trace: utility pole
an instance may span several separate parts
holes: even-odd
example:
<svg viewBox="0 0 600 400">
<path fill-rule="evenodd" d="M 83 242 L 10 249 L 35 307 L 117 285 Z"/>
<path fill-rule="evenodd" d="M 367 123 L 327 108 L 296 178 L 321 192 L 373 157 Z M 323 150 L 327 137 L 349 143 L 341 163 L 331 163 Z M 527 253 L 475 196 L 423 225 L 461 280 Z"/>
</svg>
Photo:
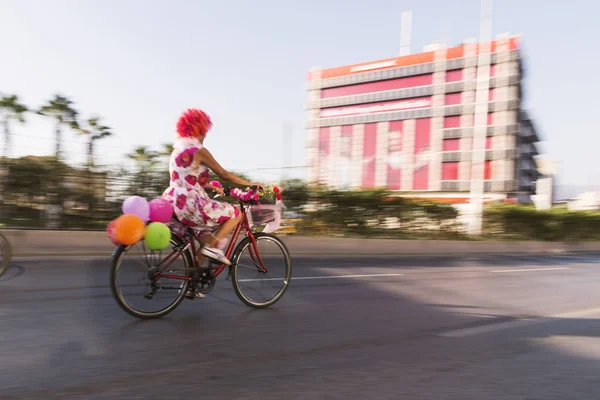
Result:
<svg viewBox="0 0 600 400">
<path fill-rule="evenodd" d="M 487 123 L 490 77 L 490 68 L 493 10 L 493 0 L 481 0 L 480 33 L 478 47 L 475 101 L 474 131 L 472 156 L 470 201 L 471 217 L 469 221 L 469 232 L 474 235 L 481 235 L 483 219 L 483 197 L 485 189 L 485 171 Z"/>
<path fill-rule="evenodd" d="M 286 122 L 283 127 L 282 150 L 282 158 L 281 181 L 285 180 L 287 177 L 286 172 L 287 168 L 291 163 L 292 158 L 293 154 L 292 141 L 292 134 L 291 123 Z"/>
</svg>

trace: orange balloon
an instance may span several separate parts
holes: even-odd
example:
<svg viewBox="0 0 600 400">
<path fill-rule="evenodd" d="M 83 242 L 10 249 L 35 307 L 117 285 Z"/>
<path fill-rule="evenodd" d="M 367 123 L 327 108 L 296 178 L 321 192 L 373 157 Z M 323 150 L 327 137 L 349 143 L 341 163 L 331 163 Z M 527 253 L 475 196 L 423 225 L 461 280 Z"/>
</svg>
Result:
<svg viewBox="0 0 600 400">
<path fill-rule="evenodd" d="M 131 214 L 127 214 L 119 216 L 115 221 L 115 235 L 117 240 L 124 245 L 132 245 L 140 241 L 144 237 L 145 229 L 145 223 L 138 216 Z"/>
</svg>

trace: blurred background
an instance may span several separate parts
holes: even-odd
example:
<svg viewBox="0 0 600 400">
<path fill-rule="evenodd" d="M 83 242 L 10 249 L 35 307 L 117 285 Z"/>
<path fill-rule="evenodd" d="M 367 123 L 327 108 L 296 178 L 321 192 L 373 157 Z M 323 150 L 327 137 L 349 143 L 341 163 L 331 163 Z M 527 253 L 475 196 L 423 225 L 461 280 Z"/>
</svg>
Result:
<svg viewBox="0 0 600 400">
<path fill-rule="evenodd" d="M 2 138 L 0 223 L 6 228 L 101 229 L 120 213 L 120 204 L 127 195 L 157 198 L 168 185 L 167 163 L 177 117 L 187 107 L 205 108 L 216 123 L 205 144 L 225 168 L 252 179 L 285 186 L 285 232 L 414 238 L 468 238 L 470 234 L 518 239 L 597 239 L 600 185 L 592 151 L 596 140 L 589 132 L 599 83 L 591 78 L 600 61 L 591 50 L 598 32 L 588 11 L 595 6 L 580 0 L 568 3 L 579 18 L 565 18 L 563 3 L 498 1 L 493 9 L 476 0 L 454 2 L 380 1 L 377 8 L 358 1 L 303 2 L 292 5 L 266 0 L 258 12 L 254 3 L 241 1 L 232 9 L 211 2 L 85 2 L 65 0 L 51 3 L 40 1 L 1 1 L 1 12 L 0 117 Z"/>
<path fill-rule="evenodd" d="M 600 177 L 596 153 L 600 57 L 597 53 L 599 1 L 582 0 L 487 0 L 193 0 L 0 0 L 0 323 L 0 398 L 33 399 L 219 398 L 236 399 L 597 399 L 600 370 Z M 282 224 L 277 232 L 292 256 L 292 282 L 280 302 L 266 310 L 249 310 L 226 280 L 227 268 L 217 279 L 200 270 L 207 298 L 183 302 L 174 313 L 154 321 L 137 321 L 118 307 L 118 287 L 131 289 L 133 304 L 154 307 L 148 297 L 183 293 L 180 286 L 153 279 L 163 253 L 147 239 L 122 262 L 128 249 L 113 246 L 107 225 L 122 214 L 123 199 L 136 194 L 152 201 L 169 185 L 168 161 L 178 118 L 186 108 L 203 108 L 215 122 L 204 143 L 223 167 L 250 180 L 283 187 Z M 273 246 L 260 257 L 273 275 L 239 280 L 237 259 L 232 278 L 266 294 L 272 285 L 290 283 L 289 274 L 276 276 Z M 156 224 L 154 233 L 164 241 L 169 231 Z M 121 266 L 139 270 L 140 274 L 120 275 Z M 168 263 L 168 272 L 191 272 Z"/>
</svg>

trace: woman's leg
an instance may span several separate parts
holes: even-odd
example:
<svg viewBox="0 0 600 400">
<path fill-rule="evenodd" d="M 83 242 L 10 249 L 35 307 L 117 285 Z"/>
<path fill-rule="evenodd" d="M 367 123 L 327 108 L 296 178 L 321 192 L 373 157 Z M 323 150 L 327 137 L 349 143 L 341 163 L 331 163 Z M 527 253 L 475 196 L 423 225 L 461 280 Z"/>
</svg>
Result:
<svg viewBox="0 0 600 400">
<path fill-rule="evenodd" d="M 200 243 L 204 246 L 215 248 L 218 241 L 222 240 L 233 231 L 238 224 L 242 219 L 241 211 L 237 216 L 228 220 L 222 224 L 214 235 L 207 235 L 200 238 Z M 204 255 L 200 254 L 201 249 L 199 249 L 197 255 L 199 265 L 204 259 Z"/>
<path fill-rule="evenodd" d="M 222 224 L 217 231 L 215 235 L 215 239 L 214 244 L 218 241 L 222 240 L 228 236 L 235 228 L 239 224 L 242 219 L 241 211 L 236 217 L 230 219 Z"/>
</svg>

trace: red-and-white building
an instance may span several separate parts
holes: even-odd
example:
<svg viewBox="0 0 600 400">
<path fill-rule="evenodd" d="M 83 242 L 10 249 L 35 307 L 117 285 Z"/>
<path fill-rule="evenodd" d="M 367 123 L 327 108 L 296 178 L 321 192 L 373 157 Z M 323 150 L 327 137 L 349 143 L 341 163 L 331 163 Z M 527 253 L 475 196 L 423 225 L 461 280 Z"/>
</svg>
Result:
<svg viewBox="0 0 600 400">
<path fill-rule="evenodd" d="M 482 139 L 476 142 L 485 147 L 485 161 L 483 167 L 484 190 L 488 199 L 504 199 L 533 194 L 538 176 L 535 162 L 537 135 L 532 121 L 521 108 L 523 67 L 518 38 L 504 35 L 490 43 L 480 44 L 473 42 L 450 48 L 431 46 L 421 53 L 329 69 L 312 69 L 309 74 L 309 99 L 308 142 L 309 180 L 340 189 L 352 189 L 384 187 L 402 194 L 455 199 L 456 203 L 468 198 L 474 171 L 482 172 L 473 168 L 474 133 L 480 130 Z"/>
</svg>

